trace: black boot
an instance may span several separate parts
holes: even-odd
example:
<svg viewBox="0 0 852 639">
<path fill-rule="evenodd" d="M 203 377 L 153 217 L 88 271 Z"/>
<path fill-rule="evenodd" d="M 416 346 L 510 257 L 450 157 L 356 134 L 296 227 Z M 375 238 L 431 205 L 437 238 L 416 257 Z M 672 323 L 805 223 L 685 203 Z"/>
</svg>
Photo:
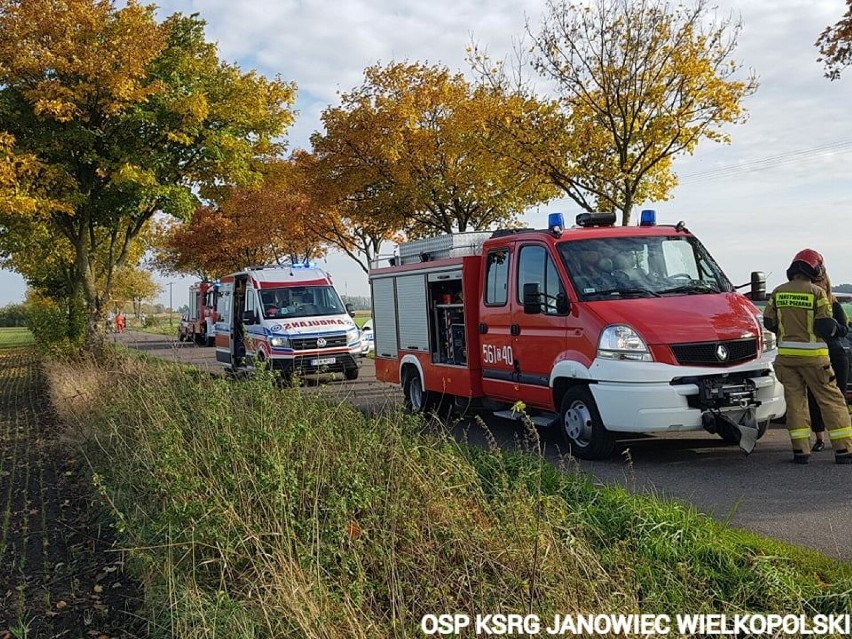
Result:
<svg viewBox="0 0 852 639">
<path fill-rule="evenodd" d="M 852 464 L 852 453 L 848 452 L 839 452 L 835 454 L 835 464 Z"/>
</svg>

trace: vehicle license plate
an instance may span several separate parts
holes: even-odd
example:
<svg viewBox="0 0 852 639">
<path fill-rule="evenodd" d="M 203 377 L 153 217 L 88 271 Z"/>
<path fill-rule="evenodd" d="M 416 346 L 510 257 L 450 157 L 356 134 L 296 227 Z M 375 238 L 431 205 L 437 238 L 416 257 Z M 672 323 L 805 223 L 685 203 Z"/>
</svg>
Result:
<svg viewBox="0 0 852 639">
<path fill-rule="evenodd" d="M 336 363 L 336 358 L 332 357 L 330 358 L 320 358 L 311 360 L 311 366 L 319 366 L 328 365 Z"/>
</svg>

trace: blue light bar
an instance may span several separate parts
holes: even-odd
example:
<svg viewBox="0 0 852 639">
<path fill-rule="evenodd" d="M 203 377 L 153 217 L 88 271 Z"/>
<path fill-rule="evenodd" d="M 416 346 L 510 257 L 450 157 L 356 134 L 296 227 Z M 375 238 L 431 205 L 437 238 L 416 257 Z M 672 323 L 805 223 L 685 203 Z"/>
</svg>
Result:
<svg viewBox="0 0 852 639">
<path fill-rule="evenodd" d="M 640 220 L 640 226 L 656 226 L 656 214 L 654 210 L 647 209 L 641 211 Z"/>
<path fill-rule="evenodd" d="M 548 230 L 557 236 L 561 235 L 562 231 L 564 227 L 564 219 L 562 213 L 556 212 L 558 213 L 552 213 L 548 215 Z"/>
</svg>

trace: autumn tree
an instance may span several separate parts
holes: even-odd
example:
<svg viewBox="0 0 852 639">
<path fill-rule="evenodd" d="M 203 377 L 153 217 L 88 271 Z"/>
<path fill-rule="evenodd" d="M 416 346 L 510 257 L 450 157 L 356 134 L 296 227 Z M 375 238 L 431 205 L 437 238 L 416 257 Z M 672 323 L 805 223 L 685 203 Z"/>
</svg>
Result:
<svg viewBox="0 0 852 639">
<path fill-rule="evenodd" d="M 647 200 L 665 200 L 677 182 L 671 163 L 678 155 L 692 153 L 701 140 L 729 141 L 723 125 L 744 121 L 741 101 L 757 89 L 754 76 L 737 79 L 741 66 L 732 58 L 741 26 L 731 19 L 715 20 L 705 0 L 698 0 L 693 6 L 673 5 L 664 0 L 594 0 L 589 4 L 577 4 L 564 0 L 549 0 L 539 28 L 526 25 L 532 59 L 526 60 L 545 81 L 555 99 L 532 111 L 508 131 L 516 149 L 507 157 L 522 171 L 541 172 L 583 209 L 621 212 L 623 225 L 629 223 L 633 207 Z M 473 62 L 482 75 L 497 85 L 509 84 L 486 58 L 474 51 Z M 530 94 L 531 81 L 520 92 Z"/>
<path fill-rule="evenodd" d="M 256 160 L 280 153 L 280 137 L 292 121 L 293 87 L 279 80 L 269 80 L 219 60 L 216 46 L 204 40 L 204 23 L 196 17 L 176 14 L 157 24 L 152 6 L 144 7 L 131 0 L 119 9 L 109 0 L 70 0 L 60 3 L 50 0 L 0 0 L 0 131 L 15 141 L 5 154 L 32 160 L 25 168 L 49 176 L 48 206 L 6 206 L 7 212 L 39 221 L 48 236 L 67 241 L 73 250 L 72 295 L 82 297 L 88 316 L 88 345 L 95 349 L 99 343 L 99 320 L 110 295 L 115 270 L 126 264 L 135 239 L 158 210 L 186 219 L 199 204 L 196 193 L 209 194 L 224 185 L 257 183 Z M 14 269 L 25 256 L 12 254 L 10 262 Z M 103 288 L 97 285 L 99 269 L 105 276 Z"/>
<path fill-rule="evenodd" d="M 374 188 L 368 188 L 359 180 L 365 176 L 366 171 L 340 170 L 338 165 L 339 157 L 325 154 L 320 158 L 314 154 L 301 150 L 294 153 L 293 160 L 303 189 L 312 203 L 313 209 L 310 230 L 320 243 L 343 252 L 355 261 L 365 273 L 369 272 L 370 265 L 378 256 L 383 242 L 401 239 L 399 232 L 402 225 L 400 221 L 410 209 L 406 204 L 395 202 L 389 193 L 381 194 Z"/>
<path fill-rule="evenodd" d="M 188 223 L 162 227 L 155 260 L 157 267 L 165 272 L 194 274 L 202 278 L 218 277 L 251 265 L 299 262 L 323 256 L 325 251 L 321 240 L 314 230 L 317 220 L 314 204 L 306 191 L 292 162 L 280 160 L 265 163 L 260 169 L 264 179 L 257 188 L 232 188 L 220 191 L 220 203 L 199 208 Z"/>
<path fill-rule="evenodd" d="M 341 105 L 327 108 L 321 116 L 326 132 L 313 134 L 311 140 L 323 191 L 329 196 L 342 226 L 331 235 L 361 234 L 361 243 L 373 244 L 401 230 L 411 237 L 480 229 L 512 222 L 524 209 L 552 198 L 556 192 L 537 175 L 522 174 L 489 151 L 486 142 L 491 134 L 489 122 L 508 116 L 514 103 L 500 92 L 484 86 L 473 86 L 460 74 L 451 73 L 446 67 L 414 63 L 396 63 L 366 68 L 364 84 L 341 96 Z M 345 243 L 334 242 L 328 239 L 346 252 Z"/>
<path fill-rule="evenodd" d="M 112 299 L 119 304 L 128 301 L 132 303 L 134 314 L 138 320 L 141 316 L 142 306 L 144 300 L 152 298 L 161 292 L 161 287 L 154 280 L 150 270 L 140 267 L 131 267 L 126 265 L 116 269 L 113 278 L 113 290 Z"/>
<path fill-rule="evenodd" d="M 831 80 L 839 79 L 842 71 L 852 63 L 852 0 L 846 0 L 846 11 L 839 21 L 834 25 L 826 28 L 820 35 L 816 43 L 820 53 L 819 61 L 824 63 L 825 69 L 825 76 Z"/>
</svg>

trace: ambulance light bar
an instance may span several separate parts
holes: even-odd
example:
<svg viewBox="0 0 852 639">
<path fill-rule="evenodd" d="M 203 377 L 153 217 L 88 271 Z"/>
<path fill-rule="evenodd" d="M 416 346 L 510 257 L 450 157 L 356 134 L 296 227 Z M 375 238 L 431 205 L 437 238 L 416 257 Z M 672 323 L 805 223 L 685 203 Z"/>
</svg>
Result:
<svg viewBox="0 0 852 639">
<path fill-rule="evenodd" d="M 595 213 L 582 213 L 577 215 L 575 219 L 576 225 L 581 227 L 600 226 L 611 226 L 615 224 L 616 218 L 616 214 L 613 212 L 599 212 Z"/>
</svg>

